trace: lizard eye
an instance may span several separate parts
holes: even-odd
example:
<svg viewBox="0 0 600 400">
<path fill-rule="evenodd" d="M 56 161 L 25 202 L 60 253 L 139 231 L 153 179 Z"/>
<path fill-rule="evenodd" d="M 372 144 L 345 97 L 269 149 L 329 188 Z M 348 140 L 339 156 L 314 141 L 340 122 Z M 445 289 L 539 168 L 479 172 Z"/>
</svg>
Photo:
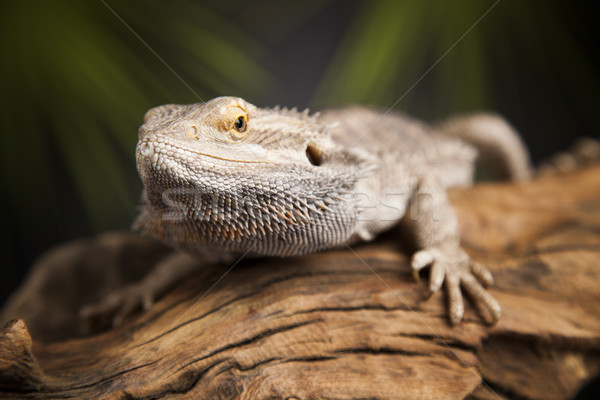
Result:
<svg viewBox="0 0 600 400">
<path fill-rule="evenodd" d="M 246 131 L 247 127 L 247 121 L 246 117 L 242 115 L 237 118 L 234 122 L 232 126 L 237 132 L 242 133 Z"/>
</svg>

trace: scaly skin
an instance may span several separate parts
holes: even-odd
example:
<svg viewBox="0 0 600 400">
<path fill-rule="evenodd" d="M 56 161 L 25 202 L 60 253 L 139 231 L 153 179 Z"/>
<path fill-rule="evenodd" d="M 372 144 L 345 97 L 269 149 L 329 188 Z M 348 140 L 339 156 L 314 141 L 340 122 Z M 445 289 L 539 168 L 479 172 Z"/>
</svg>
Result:
<svg viewBox="0 0 600 400">
<path fill-rule="evenodd" d="M 446 195 L 446 187 L 470 184 L 478 150 L 494 159 L 501 170 L 514 179 L 526 179 L 529 175 L 529 163 L 525 149 L 513 129 L 499 117 L 483 114 L 455 118 L 436 126 L 429 126 L 398 114 L 383 114 L 367 108 L 355 107 L 331 109 L 316 115 L 284 109 L 260 109 L 240 98 L 220 97 L 205 103 L 186 105 L 167 105 L 150 109 L 140 129 L 136 155 L 139 174 L 144 184 L 143 209 L 134 226 L 144 233 L 161 239 L 185 251 L 159 266 L 140 283 L 122 290 L 99 304 L 83 309 L 83 316 L 111 313 L 116 324 L 142 304 L 147 308 L 167 286 L 203 263 L 227 260 L 242 254 L 254 256 L 283 256 L 300 255 L 372 239 L 379 233 L 400 222 L 409 210 L 416 240 L 421 249 L 412 256 L 413 271 L 431 266 L 430 290 L 435 293 L 444 283 L 447 291 L 450 321 L 457 324 L 464 316 L 461 288 L 488 309 L 494 323 L 501 316 L 498 302 L 479 284 L 492 285 L 492 275 L 483 267 L 473 263 L 461 248 L 456 217 Z"/>
</svg>

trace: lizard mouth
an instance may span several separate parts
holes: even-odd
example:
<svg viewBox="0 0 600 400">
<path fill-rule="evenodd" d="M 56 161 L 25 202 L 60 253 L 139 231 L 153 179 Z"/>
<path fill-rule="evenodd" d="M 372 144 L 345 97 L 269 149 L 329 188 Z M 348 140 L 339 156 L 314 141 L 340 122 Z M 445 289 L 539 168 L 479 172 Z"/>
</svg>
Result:
<svg viewBox="0 0 600 400">
<path fill-rule="evenodd" d="M 175 162 L 192 163 L 203 158 L 208 158 L 217 161 L 234 163 L 253 164 L 272 164 L 274 163 L 262 160 L 257 160 L 250 157 L 240 157 L 236 158 L 228 157 L 225 153 L 232 150 L 224 148 L 219 148 L 215 146 L 211 147 L 210 152 L 200 151 L 188 148 L 189 146 L 178 145 L 172 141 L 154 139 L 152 140 L 143 140 L 138 142 L 136 153 L 138 166 L 147 166 L 153 169 L 164 170 L 166 166 Z"/>
</svg>

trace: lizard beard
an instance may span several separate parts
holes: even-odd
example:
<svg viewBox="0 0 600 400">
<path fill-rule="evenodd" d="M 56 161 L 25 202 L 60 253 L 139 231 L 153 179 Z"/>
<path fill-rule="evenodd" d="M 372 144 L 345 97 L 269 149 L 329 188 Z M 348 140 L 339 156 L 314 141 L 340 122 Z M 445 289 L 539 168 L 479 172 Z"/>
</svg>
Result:
<svg viewBox="0 0 600 400">
<path fill-rule="evenodd" d="M 351 200 L 351 190 L 356 182 L 356 174 L 348 170 L 341 174 L 334 175 L 319 168 L 289 165 L 284 167 L 260 163 L 252 165 L 223 160 L 205 159 L 196 155 L 190 162 L 190 156 L 164 146 L 152 152 L 138 145 L 138 170 L 145 186 L 142 211 L 134 224 L 134 228 L 184 249 L 204 253 L 212 251 L 235 252 L 247 252 L 259 255 L 297 255 L 315 252 L 347 241 L 356 223 L 356 211 Z"/>
</svg>

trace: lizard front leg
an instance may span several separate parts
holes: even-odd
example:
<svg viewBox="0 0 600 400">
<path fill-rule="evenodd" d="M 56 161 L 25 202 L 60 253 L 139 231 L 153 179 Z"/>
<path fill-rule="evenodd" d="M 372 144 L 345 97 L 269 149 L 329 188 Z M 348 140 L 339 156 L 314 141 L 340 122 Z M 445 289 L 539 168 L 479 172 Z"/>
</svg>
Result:
<svg viewBox="0 0 600 400">
<path fill-rule="evenodd" d="M 461 289 L 476 302 L 486 307 L 490 313 L 493 325 L 500 318 L 501 312 L 499 304 L 485 289 L 482 285 L 488 286 L 494 283 L 491 274 L 486 268 L 472 261 L 460 246 L 460 238 L 457 219 L 443 187 L 433 179 L 427 178 L 421 180 L 413 198 L 410 215 L 417 243 L 420 248 L 412 257 L 411 264 L 413 271 L 417 277 L 420 270 L 427 266 L 431 266 L 429 288 L 432 293 L 438 291 L 444 283 L 448 301 L 449 317 L 451 324 L 457 324 L 462 320 L 464 313 L 464 308 Z"/>
<path fill-rule="evenodd" d="M 142 280 L 118 289 L 97 303 L 83 306 L 80 310 L 79 315 L 86 331 L 93 330 L 92 326 L 96 329 L 100 327 L 104 328 L 108 324 L 115 326 L 121 325 L 127 317 L 140 309 L 147 310 L 151 308 L 155 300 L 182 279 L 207 263 L 202 259 L 187 253 L 179 251 L 174 253 L 157 263 L 154 267 Z"/>
</svg>

